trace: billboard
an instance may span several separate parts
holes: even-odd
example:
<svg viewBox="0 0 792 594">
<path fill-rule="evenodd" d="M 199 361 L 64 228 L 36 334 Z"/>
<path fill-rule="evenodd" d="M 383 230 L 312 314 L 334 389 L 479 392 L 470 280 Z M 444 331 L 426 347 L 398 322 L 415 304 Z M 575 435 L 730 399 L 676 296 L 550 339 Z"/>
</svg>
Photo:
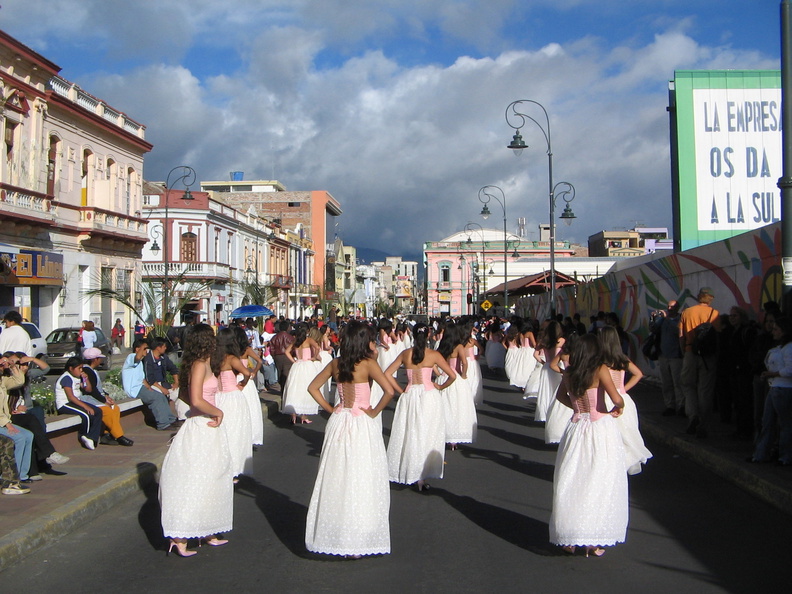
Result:
<svg viewBox="0 0 792 594">
<path fill-rule="evenodd" d="M 721 240 L 779 221 L 781 198 L 777 183 L 782 174 L 781 89 L 780 71 L 713 70 L 709 71 L 675 71 L 674 79 L 669 86 L 672 156 L 672 176 L 675 248 L 684 250 Z"/>
<path fill-rule="evenodd" d="M 395 298 L 413 298 L 413 286 L 412 277 L 408 276 L 397 276 L 395 286 Z"/>
</svg>

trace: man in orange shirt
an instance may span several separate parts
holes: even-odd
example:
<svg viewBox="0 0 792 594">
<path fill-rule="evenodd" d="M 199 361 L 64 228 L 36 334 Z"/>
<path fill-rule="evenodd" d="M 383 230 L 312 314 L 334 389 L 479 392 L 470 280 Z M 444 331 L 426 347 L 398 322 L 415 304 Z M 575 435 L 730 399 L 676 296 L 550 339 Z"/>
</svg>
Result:
<svg viewBox="0 0 792 594">
<path fill-rule="evenodd" d="M 686 412 L 689 422 L 687 432 L 701 438 L 707 438 L 706 419 L 712 407 L 717 369 L 717 353 L 705 354 L 694 353 L 694 343 L 698 327 L 705 323 L 714 323 L 720 313 L 710 306 L 715 297 L 711 287 L 701 287 L 697 297 L 698 303 L 682 312 L 679 326 L 680 346 L 684 352 L 681 376 Z"/>
</svg>

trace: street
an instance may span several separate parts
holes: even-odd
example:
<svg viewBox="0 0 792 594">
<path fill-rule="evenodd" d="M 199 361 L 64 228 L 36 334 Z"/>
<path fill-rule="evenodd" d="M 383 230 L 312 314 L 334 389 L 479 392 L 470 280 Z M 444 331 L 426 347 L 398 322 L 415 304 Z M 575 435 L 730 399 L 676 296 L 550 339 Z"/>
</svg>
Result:
<svg viewBox="0 0 792 594">
<path fill-rule="evenodd" d="M 4 591 L 108 590 L 115 592 L 139 592 L 160 590 L 260 592 L 356 591 L 487 592 L 786 592 L 792 575 L 787 557 L 792 517 L 779 512 L 709 472 L 650 441 L 646 444 L 655 453 L 641 474 L 630 477 L 630 520 L 626 543 L 608 549 L 603 558 L 570 557 L 547 543 L 555 449 L 543 443 L 543 429 L 535 423 L 521 395 L 502 381 L 485 378 L 485 402 L 478 409 L 479 428 L 477 442 L 446 453 L 445 479 L 431 481 L 432 489 L 426 494 L 401 485 L 391 485 L 391 555 L 353 560 L 309 554 L 304 547 L 305 517 L 319 458 L 326 420 L 316 416 L 314 424 L 293 426 L 280 414 L 265 423 L 265 442 L 255 454 L 255 478 L 241 480 L 235 495 L 235 528 L 226 547 L 203 547 L 195 558 L 166 557 L 160 528 L 156 486 L 118 503 L 116 508 L 1 574 Z M 386 411 L 384 421 L 386 440 L 393 413 L 393 404 Z"/>
</svg>

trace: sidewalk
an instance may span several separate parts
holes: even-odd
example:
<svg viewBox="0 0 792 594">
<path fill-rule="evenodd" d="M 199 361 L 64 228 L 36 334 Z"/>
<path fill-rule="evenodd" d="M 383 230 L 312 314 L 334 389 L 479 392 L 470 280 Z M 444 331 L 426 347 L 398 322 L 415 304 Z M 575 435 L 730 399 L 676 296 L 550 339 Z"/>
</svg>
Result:
<svg viewBox="0 0 792 594">
<path fill-rule="evenodd" d="M 101 513 L 110 509 L 119 501 L 154 481 L 173 433 L 157 431 L 143 423 L 142 411 L 123 417 L 124 429 L 135 442 L 133 447 L 101 446 L 92 452 L 82 449 L 73 434 L 58 438 L 57 448 L 71 458 L 70 462 L 54 469 L 68 473 L 62 476 L 45 475 L 44 481 L 32 483 L 32 494 L 17 496 L 0 496 L 0 571 L 45 545 L 62 537 Z M 679 454 L 734 483 L 787 514 L 792 510 L 792 469 L 766 464 L 749 464 L 744 461 L 751 451 L 750 442 L 735 442 L 728 438 L 734 429 L 714 419 L 709 428 L 710 437 L 703 440 L 685 434 L 687 422 L 683 417 L 662 417 L 663 405 L 659 385 L 646 378 L 631 392 L 640 412 L 642 433 L 648 442 L 657 441 L 667 445 Z M 277 415 L 279 396 L 265 394 L 262 400 L 269 417 Z M 272 424 L 268 421 L 266 430 L 272 430 Z M 645 471 L 651 471 L 651 460 Z"/>
</svg>

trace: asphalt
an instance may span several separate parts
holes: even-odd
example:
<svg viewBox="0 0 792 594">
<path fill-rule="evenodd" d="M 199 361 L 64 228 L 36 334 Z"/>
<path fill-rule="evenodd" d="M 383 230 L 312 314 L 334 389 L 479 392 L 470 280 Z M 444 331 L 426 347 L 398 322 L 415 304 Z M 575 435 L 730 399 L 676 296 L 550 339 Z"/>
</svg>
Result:
<svg viewBox="0 0 792 594">
<path fill-rule="evenodd" d="M 43 481 L 32 483 L 32 494 L 0 497 L 0 571 L 27 557 L 46 544 L 58 540 L 97 515 L 110 510 L 123 499 L 155 481 L 173 433 L 157 431 L 146 424 L 142 412 L 136 411 L 123 417 L 122 422 L 127 435 L 135 441 L 133 447 L 101 446 L 94 451 L 81 449 L 73 432 L 54 438 L 56 449 L 72 458 L 67 464 L 54 468 L 66 473 L 60 476 L 46 475 Z M 630 392 L 639 410 L 642 432 L 647 442 L 659 442 L 670 447 L 678 454 L 700 465 L 702 472 L 712 472 L 730 481 L 784 513 L 792 513 L 792 468 L 775 466 L 771 464 L 749 464 L 744 459 L 751 454 L 752 443 L 730 439 L 734 428 L 713 418 L 709 426 L 709 438 L 701 439 L 686 434 L 687 419 L 680 417 L 662 417 L 663 405 L 659 385 L 650 378 L 646 378 Z M 265 425 L 273 426 L 273 420 L 278 415 L 279 395 L 262 392 L 261 399 L 265 414 Z M 504 376 L 500 388 L 508 390 Z M 651 471 L 651 459 L 646 470 Z"/>
</svg>

